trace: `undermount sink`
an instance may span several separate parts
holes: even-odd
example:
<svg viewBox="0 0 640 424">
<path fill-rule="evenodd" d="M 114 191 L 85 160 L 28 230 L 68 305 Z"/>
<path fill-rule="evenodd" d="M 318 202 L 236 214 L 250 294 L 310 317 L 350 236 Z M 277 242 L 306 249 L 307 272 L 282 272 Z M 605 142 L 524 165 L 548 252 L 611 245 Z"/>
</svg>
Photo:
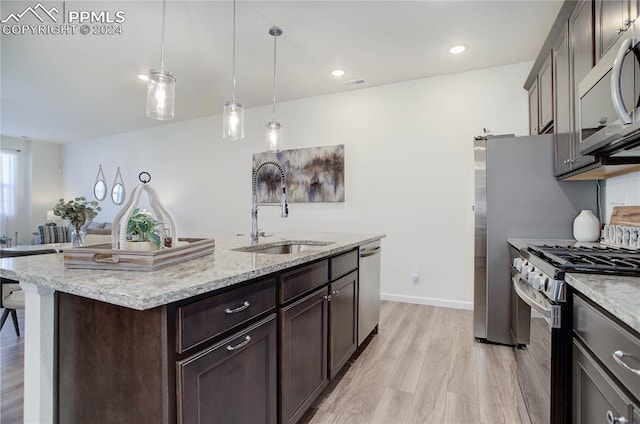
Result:
<svg viewBox="0 0 640 424">
<path fill-rule="evenodd" d="M 285 241 L 283 242 L 278 242 L 270 244 L 244 247 L 232 249 L 236 251 L 252 253 L 275 254 L 286 254 L 306 252 L 313 251 L 317 251 L 319 247 L 325 246 L 333 243 L 334 242 L 314 241 Z"/>
</svg>

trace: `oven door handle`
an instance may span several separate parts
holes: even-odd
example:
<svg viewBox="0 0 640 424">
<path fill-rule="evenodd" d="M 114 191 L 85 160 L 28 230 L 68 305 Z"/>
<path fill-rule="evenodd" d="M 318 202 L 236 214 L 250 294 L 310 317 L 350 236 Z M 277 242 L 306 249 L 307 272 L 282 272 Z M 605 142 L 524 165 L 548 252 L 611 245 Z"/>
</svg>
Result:
<svg viewBox="0 0 640 424">
<path fill-rule="evenodd" d="M 527 304 L 532 308 L 541 314 L 542 314 L 545 320 L 549 324 L 550 328 L 560 328 L 561 324 L 561 311 L 560 306 L 551 304 L 546 302 L 541 302 L 531 297 L 521 285 L 520 278 L 520 274 L 518 274 L 512 278 L 513 287 L 517 295 Z"/>
<path fill-rule="evenodd" d="M 613 64 L 610 83 L 612 101 L 616 112 L 622 123 L 626 125 L 632 123 L 632 119 L 624 104 L 622 94 L 621 88 L 622 68 L 625 56 L 631 47 L 634 40 L 631 38 L 627 38 L 622 43 Z"/>
<path fill-rule="evenodd" d="M 514 276 L 512 280 L 514 289 L 518 296 L 526 303 L 535 310 L 541 314 L 546 318 L 550 318 L 550 308 L 546 308 L 545 305 L 539 302 L 534 299 L 520 286 L 521 284 L 519 280 L 519 274 Z"/>
</svg>

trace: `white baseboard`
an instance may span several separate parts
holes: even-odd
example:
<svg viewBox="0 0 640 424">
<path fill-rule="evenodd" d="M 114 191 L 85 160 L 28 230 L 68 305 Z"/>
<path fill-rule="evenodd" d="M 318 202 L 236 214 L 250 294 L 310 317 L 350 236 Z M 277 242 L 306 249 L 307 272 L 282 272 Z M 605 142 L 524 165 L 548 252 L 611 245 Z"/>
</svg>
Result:
<svg viewBox="0 0 640 424">
<path fill-rule="evenodd" d="M 407 303 L 421 304 L 426 305 L 468 310 L 473 310 L 473 302 L 454 301 L 450 300 L 442 299 L 413 296 L 400 295 L 388 293 L 381 293 L 381 300 L 386 300 Z"/>
</svg>

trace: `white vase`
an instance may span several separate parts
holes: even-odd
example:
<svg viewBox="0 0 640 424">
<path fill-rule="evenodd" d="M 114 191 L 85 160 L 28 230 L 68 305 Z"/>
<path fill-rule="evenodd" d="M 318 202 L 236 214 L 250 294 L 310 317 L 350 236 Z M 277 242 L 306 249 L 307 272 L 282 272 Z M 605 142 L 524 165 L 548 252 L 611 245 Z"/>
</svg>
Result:
<svg viewBox="0 0 640 424">
<path fill-rule="evenodd" d="M 574 219 L 573 228 L 573 238 L 579 242 L 593 242 L 598 240 L 600 236 L 600 223 L 598 218 L 589 210 L 582 210 L 578 216 Z"/>
</svg>

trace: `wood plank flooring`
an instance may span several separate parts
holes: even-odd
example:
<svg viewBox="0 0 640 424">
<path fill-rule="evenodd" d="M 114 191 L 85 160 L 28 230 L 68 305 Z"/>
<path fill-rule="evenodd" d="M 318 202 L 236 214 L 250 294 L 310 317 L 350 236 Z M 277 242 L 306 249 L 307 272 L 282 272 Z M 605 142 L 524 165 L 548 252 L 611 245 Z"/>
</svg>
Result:
<svg viewBox="0 0 640 424">
<path fill-rule="evenodd" d="M 368 344 L 331 385 L 302 420 L 306 424 L 339 424 L 468 423 L 501 424 L 521 423 L 517 405 L 522 402 L 516 380 L 514 355 L 510 347 L 476 343 L 472 333 L 472 311 L 459 310 L 420 305 L 383 301 L 381 305 L 380 333 L 369 339 Z M 7 322 L 0 333 L 0 424 L 22 423 L 23 363 L 23 337 L 17 338 L 11 323 Z M 23 313 L 19 312 L 21 330 L 25 329 Z"/>
<path fill-rule="evenodd" d="M 23 413 L 23 378 L 24 356 L 24 342 L 23 338 L 24 328 L 24 310 L 17 310 L 20 331 L 22 335 L 17 338 L 13 324 L 10 318 L 8 319 L 0 332 L 0 423 L 7 424 L 22 423 Z M 0 308 L 0 313 L 5 310 Z"/>
<path fill-rule="evenodd" d="M 483 423 L 487 424 L 522 423 L 517 409 L 519 390 L 517 386 L 514 354 L 510 347 L 476 343 L 472 331 L 472 311 L 382 301 L 381 308 L 380 333 L 369 340 L 369 344 L 349 366 L 338 382 L 334 382 L 303 420 L 309 424 L 351 423 L 356 424 L 382 423 L 387 424 L 416 423 Z"/>
</svg>

